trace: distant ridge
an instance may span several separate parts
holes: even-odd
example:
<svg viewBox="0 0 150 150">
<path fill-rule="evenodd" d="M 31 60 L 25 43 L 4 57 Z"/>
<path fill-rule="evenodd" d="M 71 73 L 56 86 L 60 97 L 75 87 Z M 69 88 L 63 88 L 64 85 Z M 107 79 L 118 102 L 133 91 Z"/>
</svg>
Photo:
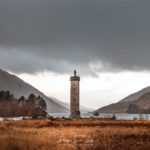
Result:
<svg viewBox="0 0 150 150">
<path fill-rule="evenodd" d="M 96 112 L 103 113 L 128 113 L 133 112 L 137 113 L 146 112 L 147 109 L 150 109 L 150 87 L 147 87 L 139 91 L 128 96 L 116 103 L 111 104 L 103 107 L 96 110 Z M 136 107 L 136 110 L 138 106 L 138 110 L 136 111 L 132 110 L 135 109 Z M 129 110 L 130 107 L 130 112 Z"/>
<path fill-rule="evenodd" d="M 136 100 L 142 96 L 144 94 L 148 92 L 150 92 L 150 86 L 148 87 L 147 87 L 139 91 L 128 96 L 121 100 L 119 101 L 122 102 L 135 101 Z"/>
<path fill-rule="evenodd" d="M 50 97 L 54 100 L 54 101 L 58 103 L 64 107 L 68 109 L 70 109 L 70 107 L 69 103 L 63 102 L 55 98 Z M 94 111 L 95 110 L 87 107 L 81 106 L 80 105 L 80 109 L 82 113 L 85 113 Z"/>
<path fill-rule="evenodd" d="M 25 82 L 16 76 L 9 73 L 0 69 L 0 90 L 4 90 L 5 91 L 9 90 L 16 98 L 18 98 L 22 96 L 28 97 L 27 96 L 32 93 L 36 95 L 39 95 L 44 98 L 47 104 L 47 112 L 50 113 L 64 113 L 69 112 L 69 109 L 65 107 L 64 107 L 58 103 L 53 99 L 46 96 L 41 92 L 29 84 Z"/>
</svg>

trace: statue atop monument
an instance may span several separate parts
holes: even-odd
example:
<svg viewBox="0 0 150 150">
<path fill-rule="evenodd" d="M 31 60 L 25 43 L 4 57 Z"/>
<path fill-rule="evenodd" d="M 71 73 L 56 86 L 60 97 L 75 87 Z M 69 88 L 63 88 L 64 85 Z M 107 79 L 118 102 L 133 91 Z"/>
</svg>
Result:
<svg viewBox="0 0 150 150">
<path fill-rule="evenodd" d="M 76 78 L 77 74 L 77 71 L 75 69 L 74 71 L 74 75 Z"/>
</svg>

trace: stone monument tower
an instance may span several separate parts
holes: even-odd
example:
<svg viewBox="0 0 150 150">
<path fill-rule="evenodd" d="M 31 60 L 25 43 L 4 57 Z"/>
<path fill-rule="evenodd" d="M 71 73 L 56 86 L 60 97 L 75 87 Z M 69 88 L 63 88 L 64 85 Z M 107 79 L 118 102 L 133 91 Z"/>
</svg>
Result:
<svg viewBox="0 0 150 150">
<path fill-rule="evenodd" d="M 75 69 L 74 71 L 74 76 L 71 76 L 70 79 L 71 83 L 70 96 L 70 118 L 74 118 L 76 119 L 80 118 L 80 114 L 79 103 L 79 86 L 80 78 L 81 77 L 77 76 L 77 73 Z"/>
</svg>

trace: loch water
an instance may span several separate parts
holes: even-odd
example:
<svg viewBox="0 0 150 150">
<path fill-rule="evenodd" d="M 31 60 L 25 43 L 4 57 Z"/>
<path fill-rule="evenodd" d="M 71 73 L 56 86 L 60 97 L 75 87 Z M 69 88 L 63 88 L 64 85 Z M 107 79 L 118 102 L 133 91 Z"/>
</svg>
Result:
<svg viewBox="0 0 150 150">
<path fill-rule="evenodd" d="M 100 118 L 109 119 L 115 116 L 117 120 L 150 120 L 150 114 L 125 114 L 119 113 L 115 114 L 111 113 L 101 113 L 97 116 L 94 116 L 93 113 L 82 113 L 81 116 L 81 118 Z M 50 113 L 49 115 L 55 118 L 60 118 L 64 117 L 65 118 L 69 118 L 69 113 Z"/>
</svg>

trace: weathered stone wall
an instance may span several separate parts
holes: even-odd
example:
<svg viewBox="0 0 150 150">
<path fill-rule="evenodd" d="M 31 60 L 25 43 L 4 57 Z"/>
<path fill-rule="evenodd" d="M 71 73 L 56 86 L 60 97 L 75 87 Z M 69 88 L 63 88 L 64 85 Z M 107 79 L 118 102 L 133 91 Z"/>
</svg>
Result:
<svg viewBox="0 0 150 150">
<path fill-rule="evenodd" d="M 79 103 L 79 95 L 80 97 L 79 93 L 80 87 L 79 88 L 80 77 L 76 76 L 74 76 L 70 78 L 71 83 L 70 98 L 70 118 L 80 118 L 80 114 Z"/>
</svg>

